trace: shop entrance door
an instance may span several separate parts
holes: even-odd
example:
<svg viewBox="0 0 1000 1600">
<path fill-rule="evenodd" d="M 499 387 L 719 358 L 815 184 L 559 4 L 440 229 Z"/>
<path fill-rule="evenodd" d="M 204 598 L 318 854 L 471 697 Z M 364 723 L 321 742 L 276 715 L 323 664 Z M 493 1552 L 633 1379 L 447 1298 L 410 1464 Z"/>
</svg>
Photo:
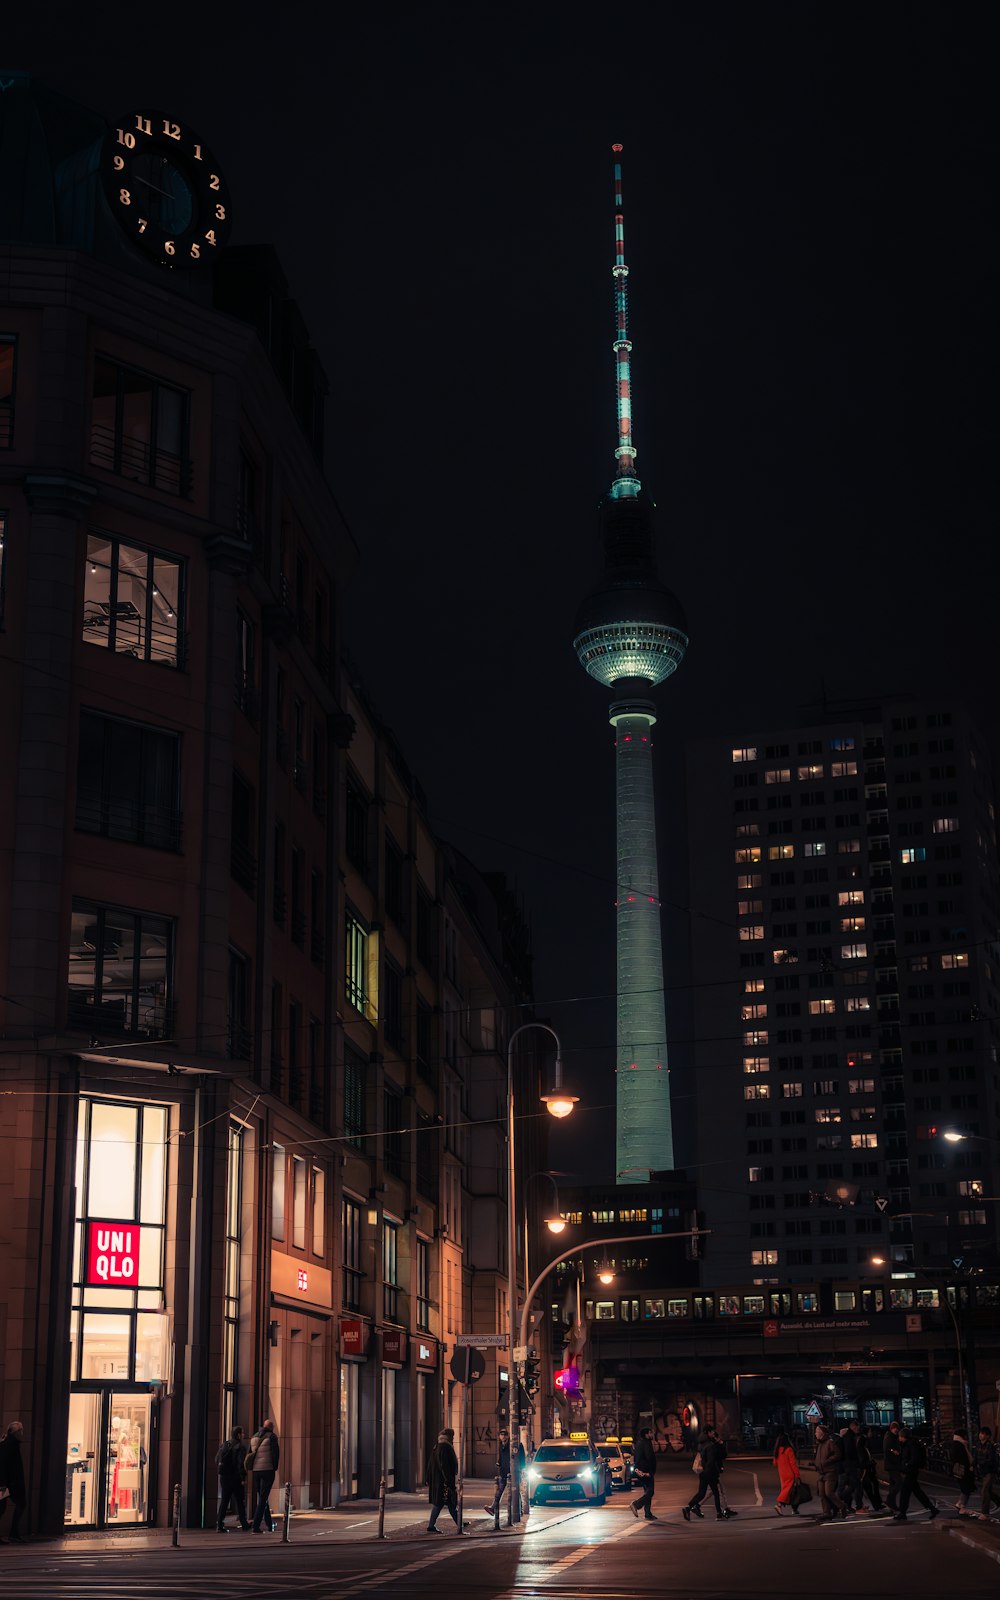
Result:
<svg viewBox="0 0 1000 1600">
<path fill-rule="evenodd" d="M 149 1523 L 154 1500 L 151 1470 L 157 1415 L 157 1401 L 147 1392 L 96 1386 L 88 1389 L 74 1388 L 70 1398 L 67 1450 L 65 1518 L 67 1526 L 101 1528 Z"/>
</svg>

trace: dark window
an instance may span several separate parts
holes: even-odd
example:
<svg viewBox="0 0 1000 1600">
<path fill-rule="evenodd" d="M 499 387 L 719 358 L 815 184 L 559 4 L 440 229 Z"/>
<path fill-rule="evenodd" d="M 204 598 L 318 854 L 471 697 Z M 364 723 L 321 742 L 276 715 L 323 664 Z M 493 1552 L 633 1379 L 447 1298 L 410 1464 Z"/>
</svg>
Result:
<svg viewBox="0 0 1000 1600">
<path fill-rule="evenodd" d="M 169 1036 L 172 986 L 173 923 L 165 918 L 74 899 L 71 916 L 68 970 L 68 1014 L 70 1027 L 87 1030 L 93 1038 L 111 1034 L 130 1034 L 151 1039 Z"/>
<path fill-rule="evenodd" d="M 177 559 L 100 534 L 88 534 L 84 594 L 83 641 L 137 659 L 156 662 L 176 668 L 182 664 L 183 565 Z"/>
<path fill-rule="evenodd" d="M 288 1098 L 291 1105 L 301 1108 L 302 1099 L 302 1007 L 298 1001 L 290 1000 L 288 1014 Z"/>
<path fill-rule="evenodd" d="M 392 1322 L 398 1321 L 400 1308 L 400 1295 L 398 1283 L 398 1225 L 385 1220 L 383 1226 L 383 1314 L 385 1319 Z"/>
<path fill-rule="evenodd" d="M 366 1086 L 367 1066 L 366 1059 L 348 1045 L 345 1049 L 344 1078 L 344 1136 L 347 1141 L 361 1148 L 365 1148 L 366 1109 Z"/>
<path fill-rule="evenodd" d="M 402 1096 L 394 1087 L 386 1086 L 384 1093 L 384 1131 L 383 1150 L 385 1172 L 397 1177 L 402 1176 L 403 1162 L 403 1139 Z"/>
<path fill-rule="evenodd" d="M 294 754 L 293 777 L 297 788 L 304 793 L 306 789 L 308 776 L 305 747 L 306 714 L 304 702 L 299 697 L 293 696 L 293 750 Z"/>
<path fill-rule="evenodd" d="M 360 788 L 349 777 L 346 785 L 345 808 L 345 847 L 349 859 L 365 877 L 368 870 L 368 802 Z"/>
<path fill-rule="evenodd" d="M 249 961 L 239 952 L 230 946 L 229 955 L 228 1005 L 228 1053 L 231 1058 L 247 1060 L 251 1053 L 251 1036 L 249 1022 L 250 984 Z"/>
<path fill-rule="evenodd" d="M 324 919 L 323 879 L 320 872 L 314 869 L 311 873 L 311 924 L 310 953 L 312 961 L 318 965 L 323 963 L 325 943 L 323 929 Z"/>
<path fill-rule="evenodd" d="M 256 462 L 251 454 L 241 445 L 239 460 L 239 471 L 236 522 L 237 533 L 259 553 L 262 543 L 262 536 L 260 524 L 259 485 L 259 474 Z"/>
<path fill-rule="evenodd" d="M 279 927 L 284 928 L 286 916 L 286 834 L 283 822 L 277 820 L 274 825 L 273 844 L 273 920 Z"/>
<path fill-rule="evenodd" d="M 270 1092 L 280 1097 L 282 1090 L 283 1035 L 284 1021 L 283 996 L 282 984 L 273 981 L 271 991 L 270 1048 Z"/>
<path fill-rule="evenodd" d="M 255 791 L 235 770 L 232 776 L 231 832 L 231 875 L 249 895 L 254 895 L 256 880 L 256 862 L 254 850 L 255 808 Z"/>
<path fill-rule="evenodd" d="M 361 1297 L 361 1285 L 363 1280 L 361 1244 L 361 1206 L 345 1197 L 342 1202 L 343 1306 L 348 1310 L 360 1311 Z"/>
<path fill-rule="evenodd" d="M 418 1073 L 426 1080 L 433 1083 L 436 1077 L 432 1060 L 432 1009 L 423 999 L 418 997 L 416 1008 L 416 1065 Z"/>
<path fill-rule="evenodd" d="M 306 926 L 306 915 L 304 903 L 304 875 L 305 871 L 304 854 L 301 848 L 293 847 L 291 854 L 291 931 L 294 942 L 304 949 Z"/>
<path fill-rule="evenodd" d="M 324 739 L 322 731 L 319 727 L 314 727 L 312 743 L 312 785 L 313 809 L 319 817 L 324 817 L 326 812 L 326 765 Z"/>
<path fill-rule="evenodd" d="M 16 339 L 9 335 L 0 335 L 0 448 L 10 448 L 13 443 L 16 364 Z"/>
<path fill-rule="evenodd" d="M 236 620 L 234 697 L 238 706 L 252 723 L 256 724 L 259 712 L 259 706 L 256 685 L 255 646 L 255 626 L 241 608 L 237 608 Z"/>
<path fill-rule="evenodd" d="M 322 1123 L 324 1119 L 324 1101 L 325 1075 L 323 1069 L 323 1035 L 321 1021 L 310 1016 L 307 1032 L 308 1115 L 313 1122 Z"/>
<path fill-rule="evenodd" d="M 431 899 L 424 889 L 418 886 L 416 900 L 416 950 L 419 958 L 430 973 L 436 972 L 436 965 L 433 941 L 433 920 Z"/>
<path fill-rule="evenodd" d="M 385 965 L 383 1001 L 384 1033 L 386 1042 L 401 1052 L 404 1048 L 403 1017 L 403 975 L 401 969 L 387 957 Z"/>
<path fill-rule="evenodd" d="M 80 716 L 75 827 L 80 831 L 165 850 L 178 851 L 180 843 L 179 772 L 180 740 L 178 735 L 83 709 Z"/>
<path fill-rule="evenodd" d="M 387 835 L 385 845 L 385 868 L 384 899 L 386 914 L 402 929 L 405 925 L 403 913 L 403 853 Z"/>
<path fill-rule="evenodd" d="M 190 494 L 192 477 L 189 455 L 189 393 L 163 383 L 145 373 L 98 357 L 95 363 L 91 431 L 90 462 L 123 477 L 179 496 Z"/>
<path fill-rule="evenodd" d="M 275 756 L 282 769 L 287 771 L 289 747 L 288 732 L 285 721 L 286 715 L 286 683 L 284 671 L 279 667 L 276 674 L 275 727 Z"/>
<path fill-rule="evenodd" d="M 417 1293 L 417 1325 L 420 1330 L 429 1331 L 431 1306 L 430 1289 L 431 1276 L 430 1257 L 430 1245 L 426 1240 L 418 1239 L 416 1245 Z"/>
<path fill-rule="evenodd" d="M 429 1114 L 418 1111 L 416 1139 L 416 1180 L 418 1191 L 434 1204 L 438 1202 L 440 1161 L 440 1136 L 437 1125 Z"/>
</svg>

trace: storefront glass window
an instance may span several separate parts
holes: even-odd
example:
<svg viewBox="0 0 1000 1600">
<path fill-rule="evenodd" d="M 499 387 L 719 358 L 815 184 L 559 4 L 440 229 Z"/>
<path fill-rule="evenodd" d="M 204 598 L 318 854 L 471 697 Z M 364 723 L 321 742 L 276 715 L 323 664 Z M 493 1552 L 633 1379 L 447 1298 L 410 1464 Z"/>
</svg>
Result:
<svg viewBox="0 0 1000 1600">
<path fill-rule="evenodd" d="M 85 1380 L 127 1379 L 130 1375 L 130 1343 L 131 1319 L 126 1315 L 118 1315 L 87 1311 L 84 1317 L 84 1329 L 80 1377 Z"/>
<path fill-rule="evenodd" d="M 137 1107 L 96 1102 L 92 1106 L 90 1138 L 90 1166 L 88 1215 L 97 1218 L 134 1218 L 135 1203 Z"/>
</svg>

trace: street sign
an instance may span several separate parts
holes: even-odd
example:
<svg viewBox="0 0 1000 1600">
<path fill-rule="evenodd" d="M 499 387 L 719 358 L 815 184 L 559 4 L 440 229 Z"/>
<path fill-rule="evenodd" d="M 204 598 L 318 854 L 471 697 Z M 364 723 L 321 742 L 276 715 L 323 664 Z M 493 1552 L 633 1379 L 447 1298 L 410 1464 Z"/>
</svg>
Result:
<svg viewBox="0 0 1000 1600">
<path fill-rule="evenodd" d="M 470 1346 L 481 1348 L 506 1348 L 508 1343 L 508 1336 L 504 1334 L 458 1334 L 455 1340 L 456 1345 L 460 1347 Z"/>
<path fill-rule="evenodd" d="M 880 1196 L 875 1196 L 875 1204 L 878 1210 L 883 1213 L 887 1210 L 889 1202 L 887 1198 Z"/>
<path fill-rule="evenodd" d="M 964 1257 L 959 1256 L 952 1259 L 952 1264 L 956 1270 L 961 1269 L 964 1264 Z"/>
<path fill-rule="evenodd" d="M 513 1354 L 515 1362 L 523 1362 L 527 1359 L 529 1346 L 524 1345 L 515 1345 Z"/>
<path fill-rule="evenodd" d="M 815 1420 L 822 1418 L 822 1410 L 814 1400 L 807 1409 L 807 1417 Z"/>
<path fill-rule="evenodd" d="M 455 1380 L 464 1385 L 469 1385 L 477 1381 L 485 1372 L 486 1362 L 480 1350 L 466 1346 L 453 1352 L 450 1363 L 451 1374 Z"/>
</svg>

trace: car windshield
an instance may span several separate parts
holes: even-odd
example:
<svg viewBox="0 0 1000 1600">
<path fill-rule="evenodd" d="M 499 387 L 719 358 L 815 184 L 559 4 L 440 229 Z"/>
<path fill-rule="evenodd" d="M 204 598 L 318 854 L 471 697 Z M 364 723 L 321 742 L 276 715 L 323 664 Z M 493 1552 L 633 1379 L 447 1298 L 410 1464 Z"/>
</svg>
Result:
<svg viewBox="0 0 1000 1600">
<path fill-rule="evenodd" d="M 617 1446 L 605 1445 L 598 1445 L 597 1448 L 599 1454 L 606 1459 L 617 1460 L 620 1456 L 620 1452 Z"/>
<path fill-rule="evenodd" d="M 534 1458 L 534 1462 L 554 1462 L 558 1461 L 581 1462 L 588 1462 L 591 1458 L 590 1449 L 585 1443 L 574 1445 L 561 1445 L 539 1446 Z"/>
</svg>

